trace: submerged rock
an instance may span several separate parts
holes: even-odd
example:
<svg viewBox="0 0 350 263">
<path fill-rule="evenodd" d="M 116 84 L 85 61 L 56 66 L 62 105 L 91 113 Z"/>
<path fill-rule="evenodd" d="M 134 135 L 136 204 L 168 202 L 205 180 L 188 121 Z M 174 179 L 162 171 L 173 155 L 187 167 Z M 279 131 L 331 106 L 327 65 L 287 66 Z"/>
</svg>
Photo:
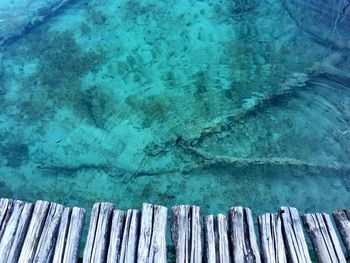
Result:
<svg viewBox="0 0 350 263">
<path fill-rule="evenodd" d="M 54 14 L 58 10 L 69 2 L 71 0 L 5 0 L 0 2 L 0 47 L 1 47 L 8 43 L 10 40 L 20 36 L 28 31 L 28 30 L 41 23 L 48 17 Z"/>
</svg>

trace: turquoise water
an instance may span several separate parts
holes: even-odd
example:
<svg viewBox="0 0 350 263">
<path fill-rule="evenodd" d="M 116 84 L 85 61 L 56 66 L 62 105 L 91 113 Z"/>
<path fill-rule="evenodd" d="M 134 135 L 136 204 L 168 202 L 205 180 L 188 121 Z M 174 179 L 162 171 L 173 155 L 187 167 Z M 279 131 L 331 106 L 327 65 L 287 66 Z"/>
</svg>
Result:
<svg viewBox="0 0 350 263">
<path fill-rule="evenodd" d="M 0 25 L 9 38 L 0 50 L 0 196 L 32 201 L 42 199 L 89 208 L 97 201 L 113 201 L 120 209 L 139 208 L 144 201 L 169 206 L 185 203 L 201 206 L 203 214 L 226 212 L 231 205 L 249 206 L 255 215 L 276 210 L 280 205 L 297 207 L 302 212 L 329 211 L 350 206 L 350 83 L 348 35 L 344 24 L 348 19 L 345 1 L 333 1 L 337 15 L 313 8 L 313 2 L 283 1 L 181 0 L 154 1 L 140 0 L 79 0 L 71 1 L 30 29 L 18 33 L 11 19 L 18 21 L 21 5 L 7 9 L 10 0 L 0 0 Z"/>
</svg>

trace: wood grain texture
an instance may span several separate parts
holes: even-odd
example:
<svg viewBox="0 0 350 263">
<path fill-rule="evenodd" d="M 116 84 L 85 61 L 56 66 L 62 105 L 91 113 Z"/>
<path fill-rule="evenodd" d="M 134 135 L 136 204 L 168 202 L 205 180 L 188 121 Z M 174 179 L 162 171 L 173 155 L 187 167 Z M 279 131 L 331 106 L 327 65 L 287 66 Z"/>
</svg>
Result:
<svg viewBox="0 0 350 263">
<path fill-rule="evenodd" d="M 304 223 L 308 234 L 311 240 L 317 255 L 319 262 L 323 263 L 330 262 L 337 262 L 342 263 L 346 262 L 344 255 L 332 224 L 330 218 L 328 214 L 320 213 L 315 213 L 311 214 L 305 214 L 303 218 Z"/>
<path fill-rule="evenodd" d="M 346 210 L 348 209 L 344 210 L 337 210 L 333 212 L 333 217 L 338 229 L 342 240 L 348 253 L 349 256 L 350 254 L 350 210 Z"/>
<path fill-rule="evenodd" d="M 119 261 L 121 246 L 123 235 L 123 231 L 125 222 L 126 214 L 124 211 L 118 210 L 114 210 L 113 213 L 112 223 L 111 230 L 110 241 L 108 251 L 107 259 L 107 263 L 118 263 Z"/>
<path fill-rule="evenodd" d="M 229 217 L 230 237 L 232 248 L 233 262 L 254 262 L 259 263 L 261 262 L 261 258 L 257 242 L 254 226 L 251 210 L 249 208 L 237 207 L 231 207 L 229 211 Z"/>
<path fill-rule="evenodd" d="M 259 224 L 260 235 L 261 245 L 261 255 L 264 263 L 286 263 L 287 261 L 285 251 L 285 247 L 283 239 L 281 221 L 281 217 L 279 213 L 266 213 L 259 216 L 258 220 Z"/>
<path fill-rule="evenodd" d="M 19 258 L 18 263 L 29 263 L 33 262 L 34 257 L 45 222 L 49 210 L 50 202 L 38 200 L 35 204 L 33 212 L 24 242 L 22 248 Z"/>
<path fill-rule="evenodd" d="M 288 259 L 288 262 L 297 263 L 311 263 L 311 259 L 309 253 L 306 241 L 304 235 L 300 218 L 298 212 L 296 208 L 288 207 L 281 207 L 279 213 L 281 214 L 282 218 L 283 231 L 285 239 L 285 246 Z"/>
</svg>

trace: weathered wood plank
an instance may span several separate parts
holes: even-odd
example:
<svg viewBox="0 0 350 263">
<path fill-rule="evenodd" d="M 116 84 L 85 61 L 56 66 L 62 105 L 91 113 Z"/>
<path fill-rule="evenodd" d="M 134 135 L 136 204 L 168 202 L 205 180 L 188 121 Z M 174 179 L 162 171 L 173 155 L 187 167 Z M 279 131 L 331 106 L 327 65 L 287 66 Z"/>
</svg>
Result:
<svg viewBox="0 0 350 263">
<path fill-rule="evenodd" d="M 153 212 L 154 216 L 153 223 L 152 236 L 150 245 L 149 250 L 149 254 L 148 263 L 167 263 L 166 235 L 167 217 L 167 208 L 163 206 L 153 205 Z"/>
<path fill-rule="evenodd" d="M 4 198 L 1 198 L 0 201 L 0 227 L 1 227 L 6 214 L 10 205 L 12 201 L 12 200 Z"/>
<path fill-rule="evenodd" d="M 73 207 L 70 218 L 70 222 L 68 231 L 67 236 L 65 248 L 64 257 L 62 262 L 65 263 L 74 263 L 78 262 L 79 256 L 80 245 L 85 219 L 86 210 L 82 208 L 74 207 Z"/>
<path fill-rule="evenodd" d="M 18 263 L 30 263 L 33 261 L 34 257 L 44 225 L 48 212 L 50 206 L 50 202 L 38 200 L 35 204 L 34 209 L 27 232 L 22 248 L 19 258 Z"/>
<path fill-rule="evenodd" d="M 7 262 L 8 263 L 16 263 L 18 260 L 27 231 L 31 218 L 33 210 L 34 205 L 30 203 L 25 203 L 21 213 L 20 219 L 17 226 L 16 231 L 12 245 L 8 255 Z"/>
<path fill-rule="evenodd" d="M 259 249 L 257 243 L 253 220 L 251 211 L 249 208 L 237 207 L 232 207 L 229 211 L 229 217 L 230 237 L 232 248 L 233 262 L 253 262 L 260 263 L 261 261 Z"/>
<path fill-rule="evenodd" d="M 85 248 L 84 253 L 83 262 L 90 263 L 94 263 L 105 262 L 107 256 L 107 252 L 109 241 L 110 228 L 114 206 L 112 203 L 99 203 L 94 205 L 90 221 L 90 226 L 88 235 L 88 239 Z"/>
<path fill-rule="evenodd" d="M 298 212 L 296 208 L 288 207 L 281 207 L 279 212 L 282 217 L 283 229 L 286 252 L 287 252 L 288 262 L 297 263 L 311 263 L 311 259 L 308 250 L 301 223 Z"/>
<path fill-rule="evenodd" d="M 123 233 L 123 238 L 121 246 L 120 258 L 119 262 L 122 263 L 132 263 L 136 261 L 137 257 L 137 253 L 138 241 L 140 226 L 140 211 L 136 210 L 128 210 L 127 213 L 126 220 Z"/>
<path fill-rule="evenodd" d="M 100 203 L 95 203 L 93 206 L 91 214 L 90 219 L 89 229 L 83 254 L 83 263 L 88 263 L 92 262 L 92 254 L 94 243 L 95 237 L 95 233 L 97 226 L 100 209 Z"/>
<path fill-rule="evenodd" d="M 13 200 L 5 199 L 4 198 L 3 210 L 2 216 L 2 220 L 0 230 L 0 241 L 2 237 L 6 228 L 8 222 L 12 213 L 14 201 Z"/>
<path fill-rule="evenodd" d="M 350 210 L 337 210 L 333 212 L 333 217 L 334 219 L 346 249 L 349 255 L 350 255 Z"/>
<path fill-rule="evenodd" d="M 141 219 L 140 233 L 139 240 L 137 256 L 137 262 L 143 263 L 148 262 L 149 253 L 149 249 L 151 241 L 153 224 L 153 205 L 145 203 L 144 203 L 142 208 Z"/>
<path fill-rule="evenodd" d="M 59 228 L 57 238 L 55 250 L 53 258 L 52 263 L 62 263 L 63 261 L 65 248 L 67 235 L 70 222 L 71 208 L 67 207 L 63 210 L 62 214 Z"/>
<path fill-rule="evenodd" d="M 218 256 L 219 261 L 217 262 L 222 263 L 228 263 L 231 261 L 229 252 L 228 233 L 228 225 L 226 216 L 222 215 L 223 214 L 219 214 L 216 216 L 217 226 L 218 248 L 219 254 L 218 252 L 219 258 Z"/>
<path fill-rule="evenodd" d="M 315 213 L 313 214 L 308 214 L 304 215 L 303 220 L 306 227 L 306 230 L 311 240 L 316 252 L 319 262 L 323 263 L 330 262 L 338 262 L 342 263 L 346 262 L 344 255 L 341 249 L 341 247 L 328 214 Z"/>
<path fill-rule="evenodd" d="M 41 234 L 34 258 L 34 262 L 39 263 L 51 262 L 53 256 L 56 243 L 59 226 L 62 214 L 64 208 L 61 204 L 51 203 L 48 214 L 45 221 L 44 227 Z"/>
<path fill-rule="evenodd" d="M 119 261 L 121 246 L 123 235 L 123 230 L 125 222 L 126 213 L 124 211 L 118 210 L 114 210 L 113 213 L 112 223 L 111 230 L 110 241 L 108 251 L 107 259 L 107 263 L 118 263 Z"/>
<path fill-rule="evenodd" d="M 172 208 L 172 222 L 171 231 L 172 239 L 175 245 L 176 249 L 176 262 L 180 263 L 184 262 L 187 263 L 198 262 L 202 262 L 201 234 L 200 208 L 196 206 L 180 205 Z"/>
<path fill-rule="evenodd" d="M 21 214 L 25 204 L 24 202 L 17 200 L 16 199 L 13 203 L 13 209 L 3 233 L 3 235 L 0 242 L 0 262 L 5 262 L 11 249 L 15 236 L 18 224 L 20 220 Z"/>
<path fill-rule="evenodd" d="M 215 234 L 216 236 L 215 227 L 215 220 L 214 215 L 210 215 L 206 217 L 205 216 L 204 224 L 205 252 L 204 251 L 205 257 L 205 262 L 210 263 L 216 263 L 216 257 L 217 259 L 216 250 L 216 241 Z"/>
<path fill-rule="evenodd" d="M 281 223 L 281 217 L 279 213 L 272 214 L 268 213 L 259 216 L 258 220 L 259 224 L 261 244 L 261 255 L 264 263 L 286 263 L 287 261 L 285 251 L 285 247 L 283 239 Z"/>
</svg>

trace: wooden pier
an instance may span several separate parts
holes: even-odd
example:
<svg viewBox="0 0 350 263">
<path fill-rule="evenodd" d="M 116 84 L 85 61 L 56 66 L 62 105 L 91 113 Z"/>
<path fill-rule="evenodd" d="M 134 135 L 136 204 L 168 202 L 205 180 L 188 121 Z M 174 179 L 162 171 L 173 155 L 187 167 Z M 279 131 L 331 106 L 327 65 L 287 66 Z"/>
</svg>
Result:
<svg viewBox="0 0 350 263">
<path fill-rule="evenodd" d="M 96 203 L 92 208 L 89 227 L 82 258 L 79 257 L 85 218 L 85 209 L 75 207 L 71 208 L 45 201 L 38 201 L 34 204 L 17 200 L 0 199 L 0 263 L 74 263 L 78 262 L 89 263 L 126 263 L 131 262 L 154 263 L 167 263 L 167 233 L 168 209 L 162 206 L 143 203 L 142 210 L 119 211 L 113 203 Z M 346 256 L 344 252 L 350 253 L 350 210 L 338 210 L 333 213 L 335 228 L 329 215 L 324 213 L 304 214 L 301 219 L 296 208 L 282 207 L 276 213 L 265 213 L 258 217 L 258 233 L 256 233 L 251 209 L 242 207 L 231 207 L 227 214 L 209 215 L 202 219 L 199 206 L 180 205 L 172 208 L 170 232 L 175 249 L 176 262 L 183 263 L 238 263 L 275 263 L 279 262 L 312 263 L 306 238 L 309 236 L 319 263 L 346 263 Z M 338 237 L 338 233 L 343 243 L 343 247 Z M 256 237 L 259 233 L 260 240 Z"/>
</svg>

